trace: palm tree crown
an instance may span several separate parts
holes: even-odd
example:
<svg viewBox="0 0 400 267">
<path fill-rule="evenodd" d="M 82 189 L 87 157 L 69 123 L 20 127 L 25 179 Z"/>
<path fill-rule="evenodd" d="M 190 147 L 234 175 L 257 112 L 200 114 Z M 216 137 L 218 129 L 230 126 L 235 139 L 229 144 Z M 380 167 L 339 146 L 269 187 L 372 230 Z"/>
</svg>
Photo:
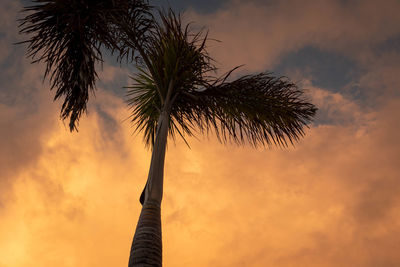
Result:
<svg viewBox="0 0 400 267">
<path fill-rule="evenodd" d="M 184 138 L 184 134 L 192 135 L 196 129 L 207 132 L 212 129 L 221 141 L 233 140 L 238 143 L 250 142 L 253 146 L 271 144 L 286 146 L 296 140 L 304 134 L 303 129 L 312 119 L 316 110 L 315 106 L 307 102 L 301 90 L 293 83 L 284 77 L 276 78 L 268 73 L 262 73 L 244 76 L 236 80 L 227 82 L 228 77 L 236 68 L 221 77 L 210 76 L 215 69 L 206 49 L 207 34 L 203 38 L 201 32 L 192 34 L 187 26 L 183 28 L 181 18 L 169 10 L 169 12 L 160 12 L 160 20 L 149 38 L 144 51 L 149 64 L 139 67 L 139 73 L 133 77 L 135 84 L 129 88 L 128 93 L 129 98 L 128 103 L 132 108 L 132 121 L 137 125 L 136 130 L 143 130 L 146 144 L 153 145 L 155 138 L 158 119 L 162 111 L 169 113 L 169 134 L 174 137 L 176 132 Z"/>
</svg>

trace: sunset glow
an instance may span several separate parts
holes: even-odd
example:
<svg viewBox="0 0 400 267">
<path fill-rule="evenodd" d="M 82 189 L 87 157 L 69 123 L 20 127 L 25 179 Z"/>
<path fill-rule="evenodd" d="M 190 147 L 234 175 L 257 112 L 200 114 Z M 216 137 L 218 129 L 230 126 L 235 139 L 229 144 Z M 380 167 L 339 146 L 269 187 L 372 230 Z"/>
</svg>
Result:
<svg viewBox="0 0 400 267">
<path fill-rule="evenodd" d="M 312 1 L 263 1 L 221 0 L 219 4 L 204 6 L 196 1 L 170 1 L 172 7 L 186 8 L 184 19 L 209 28 L 211 37 L 222 42 L 210 42 L 209 50 L 222 72 L 237 65 L 247 64 L 237 72 L 243 74 L 269 70 L 279 75 L 288 76 L 306 90 L 309 98 L 319 109 L 316 120 L 295 147 L 282 148 L 256 148 L 231 144 L 220 144 L 214 135 L 188 138 L 190 148 L 180 139 L 168 141 L 165 170 L 164 198 L 162 208 L 163 242 L 163 267 L 217 267 L 302 266 L 306 267 L 353 266 L 378 267 L 400 266 L 400 74 L 400 1 L 390 0 L 341 1 L 337 0 Z M 16 19 L 22 17 L 18 12 L 28 1 L 3 0 L 0 4 L 0 82 L 0 267 L 50 266 L 69 267 L 102 267 L 127 266 L 130 246 L 140 211 L 139 196 L 145 184 L 150 160 L 150 151 L 145 148 L 141 134 L 133 134 L 122 86 L 130 85 L 131 69 L 108 58 L 99 74 L 98 92 L 90 100 L 87 114 L 80 119 L 79 132 L 70 133 L 67 123 L 59 120 L 60 102 L 53 102 L 54 92 L 50 92 L 48 81 L 42 82 L 44 66 L 39 64 L 32 65 L 25 57 L 25 47 L 12 45 L 25 37 L 18 35 Z"/>
</svg>

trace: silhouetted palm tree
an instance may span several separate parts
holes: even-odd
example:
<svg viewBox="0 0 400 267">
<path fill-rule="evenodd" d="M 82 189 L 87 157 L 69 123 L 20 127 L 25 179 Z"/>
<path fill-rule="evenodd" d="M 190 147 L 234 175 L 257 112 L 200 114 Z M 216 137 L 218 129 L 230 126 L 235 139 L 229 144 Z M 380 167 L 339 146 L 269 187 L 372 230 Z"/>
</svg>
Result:
<svg viewBox="0 0 400 267">
<path fill-rule="evenodd" d="M 160 209 L 163 193 L 163 176 L 165 155 L 168 136 L 175 137 L 177 133 L 183 138 L 194 134 L 196 130 L 202 133 L 214 132 L 221 142 L 232 141 L 240 144 L 285 146 L 298 140 L 304 133 L 303 129 L 312 119 L 317 109 L 303 97 L 303 93 L 296 85 L 285 78 L 276 78 L 267 73 L 244 76 L 236 80 L 228 81 L 233 70 L 220 77 L 213 76 L 216 70 L 206 50 L 207 35 L 200 32 L 192 33 L 187 26 L 183 26 L 179 15 L 175 15 L 172 10 L 159 12 L 157 19 L 146 1 L 111 1 L 55 0 L 51 1 L 37 0 L 40 4 L 26 9 L 34 12 L 21 21 L 21 32 L 34 34 L 28 42 L 29 55 L 35 57 L 40 54 L 36 61 L 44 60 L 47 64 L 46 75 L 50 73 L 53 87 L 57 88 L 56 99 L 64 95 L 65 99 L 61 113 L 63 119 L 70 117 L 70 129 L 73 130 L 82 112 L 86 110 L 89 92 L 93 90 L 96 77 L 94 63 L 101 60 L 101 45 L 117 53 L 119 59 L 128 58 L 136 66 L 138 71 L 133 77 L 134 85 L 128 88 L 128 103 L 132 109 L 131 119 L 136 125 L 136 131 L 143 131 L 146 144 L 152 148 L 151 164 L 146 185 L 140 198 L 142 209 L 132 244 L 129 266 L 162 266 L 162 246 Z"/>
</svg>

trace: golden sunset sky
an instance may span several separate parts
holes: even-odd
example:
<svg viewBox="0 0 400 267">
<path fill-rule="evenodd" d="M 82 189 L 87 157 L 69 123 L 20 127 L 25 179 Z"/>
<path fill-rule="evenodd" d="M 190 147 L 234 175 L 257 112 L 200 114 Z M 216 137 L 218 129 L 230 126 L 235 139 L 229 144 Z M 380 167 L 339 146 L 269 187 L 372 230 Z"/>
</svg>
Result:
<svg viewBox="0 0 400 267">
<path fill-rule="evenodd" d="M 287 148 L 257 148 L 219 143 L 213 135 L 189 138 L 190 148 L 181 140 L 169 140 L 165 170 L 165 189 L 162 209 L 163 231 L 163 261 L 165 267 L 261 267 L 266 266 L 299 267 L 397 267 L 400 263 L 400 0 L 373 0 L 355 1 L 325 0 L 317 1 L 273 0 L 169 1 L 173 7 L 186 10 L 184 20 L 209 28 L 211 37 L 222 42 L 209 42 L 209 50 L 222 72 L 237 65 L 245 64 L 236 75 L 265 71 L 289 77 L 307 91 L 309 98 L 319 109 L 316 119 L 296 146 Z M 80 119 L 79 132 L 70 133 L 66 124 L 59 120 L 60 101 L 52 102 L 54 92 L 50 92 L 48 81 L 43 82 L 44 67 L 25 58 L 25 45 L 12 45 L 26 37 L 18 35 L 16 19 L 22 16 L 17 12 L 31 1 L 1 0 L 0 9 L 0 267 L 112 267 L 127 266 L 131 242 L 141 207 L 138 200 L 146 180 L 150 157 L 140 134 L 133 134 L 123 86 L 131 85 L 132 67 L 117 64 L 113 57 L 108 58 L 99 74 L 96 95 L 90 99 L 88 114 Z"/>
</svg>

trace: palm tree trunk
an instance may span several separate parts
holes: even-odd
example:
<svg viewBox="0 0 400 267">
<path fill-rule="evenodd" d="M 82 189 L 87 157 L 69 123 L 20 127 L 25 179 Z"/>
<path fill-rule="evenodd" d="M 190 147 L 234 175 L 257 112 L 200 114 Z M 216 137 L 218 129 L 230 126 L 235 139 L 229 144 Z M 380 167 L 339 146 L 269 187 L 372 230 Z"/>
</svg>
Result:
<svg viewBox="0 0 400 267">
<path fill-rule="evenodd" d="M 162 243 L 161 220 L 161 204 L 163 192 L 163 174 L 167 139 L 168 131 L 169 115 L 167 112 L 163 111 L 160 115 L 157 126 L 156 138 L 153 148 L 149 173 L 145 189 L 144 190 L 144 201 L 132 244 L 131 249 L 128 267 L 142 267 L 149 266 L 162 267 Z"/>
<path fill-rule="evenodd" d="M 129 267 L 162 267 L 162 242 L 160 206 L 156 202 L 146 201 L 142 207 L 142 209 L 135 233 L 131 248 L 129 263 Z"/>
</svg>

